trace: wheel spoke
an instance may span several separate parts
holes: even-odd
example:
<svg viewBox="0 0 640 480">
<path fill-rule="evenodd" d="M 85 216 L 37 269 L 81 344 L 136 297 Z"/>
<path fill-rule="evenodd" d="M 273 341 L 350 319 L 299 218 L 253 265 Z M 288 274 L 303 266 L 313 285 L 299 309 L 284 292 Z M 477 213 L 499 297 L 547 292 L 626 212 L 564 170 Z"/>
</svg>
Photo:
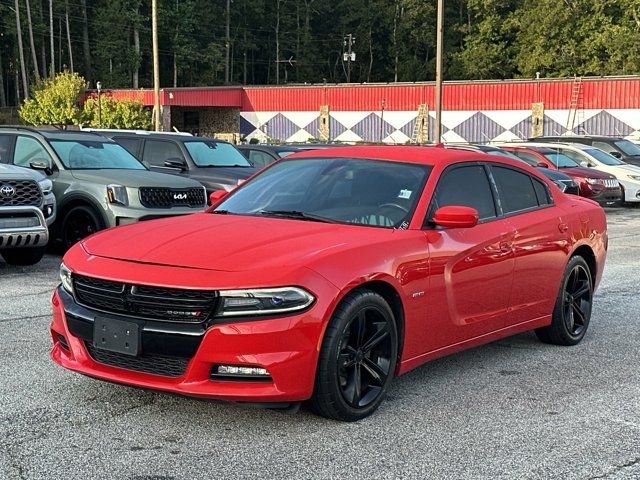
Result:
<svg viewBox="0 0 640 480">
<path fill-rule="evenodd" d="M 572 306 L 572 310 L 573 314 L 572 317 L 574 320 L 574 325 L 576 324 L 581 327 L 585 325 L 586 323 L 586 318 L 581 308 L 577 303 L 573 303 Z"/>
<path fill-rule="evenodd" d="M 588 281 L 584 280 L 586 281 L 583 281 L 583 285 L 580 286 L 574 294 L 573 293 L 574 298 L 580 298 L 586 294 L 590 292 L 590 287 Z"/>
<path fill-rule="evenodd" d="M 348 368 L 352 367 L 355 363 L 355 357 L 352 355 L 348 353 L 341 353 L 338 358 L 338 364 L 339 368 Z"/>
<path fill-rule="evenodd" d="M 351 401 L 352 405 L 356 405 L 360 402 L 362 392 L 361 389 L 362 385 L 361 384 L 361 369 L 360 365 L 356 363 L 353 372 L 353 388 L 351 397 Z"/>
<path fill-rule="evenodd" d="M 364 337 L 366 325 L 366 310 L 361 310 L 358 314 L 356 321 L 356 348 L 360 348 L 364 341 Z"/>
<path fill-rule="evenodd" d="M 379 365 L 372 360 L 365 357 L 363 361 L 362 365 L 367 372 L 378 386 L 383 386 L 385 380 L 387 375 Z"/>
<path fill-rule="evenodd" d="M 374 334 L 362 347 L 363 353 L 368 353 L 388 336 L 389 332 L 387 323 L 385 321 L 380 329 L 376 332 Z"/>
</svg>

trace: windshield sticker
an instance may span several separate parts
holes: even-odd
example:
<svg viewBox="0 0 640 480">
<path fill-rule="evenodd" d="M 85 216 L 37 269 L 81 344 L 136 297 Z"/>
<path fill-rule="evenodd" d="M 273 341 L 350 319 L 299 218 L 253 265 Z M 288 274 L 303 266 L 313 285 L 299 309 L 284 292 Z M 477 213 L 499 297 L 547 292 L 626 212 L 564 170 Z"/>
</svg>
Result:
<svg viewBox="0 0 640 480">
<path fill-rule="evenodd" d="M 402 189 L 398 195 L 398 198 L 405 199 L 410 199 L 412 194 L 412 190 Z"/>
</svg>

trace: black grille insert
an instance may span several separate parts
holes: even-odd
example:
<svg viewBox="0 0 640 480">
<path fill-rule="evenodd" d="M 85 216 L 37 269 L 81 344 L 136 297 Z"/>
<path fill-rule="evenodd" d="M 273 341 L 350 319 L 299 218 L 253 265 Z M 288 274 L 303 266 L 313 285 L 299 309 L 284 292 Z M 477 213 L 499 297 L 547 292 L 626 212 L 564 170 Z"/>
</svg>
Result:
<svg viewBox="0 0 640 480">
<path fill-rule="evenodd" d="M 87 307 L 103 311 L 163 321 L 187 323 L 199 323 L 207 320 L 215 307 L 217 296 L 216 291 L 179 289 L 127 284 L 78 275 L 74 275 L 73 279 L 76 296 L 79 303 Z"/>
<path fill-rule="evenodd" d="M 184 375 L 189 362 L 189 358 L 181 357 L 158 355 L 145 355 L 134 357 L 118 353 L 103 350 L 95 348 L 92 343 L 85 341 L 85 346 L 92 359 L 99 363 L 106 365 L 138 372 L 170 377 L 179 377 Z"/>
<path fill-rule="evenodd" d="M 36 181 L 32 180 L 0 180 L 0 206 L 40 206 L 43 200 L 41 191 Z"/>
<path fill-rule="evenodd" d="M 205 192 L 204 188 L 199 188 L 177 189 L 162 187 L 139 187 L 140 200 L 143 206 L 150 208 L 169 208 L 177 206 L 186 206 L 194 208 L 205 207 L 206 203 Z"/>
</svg>

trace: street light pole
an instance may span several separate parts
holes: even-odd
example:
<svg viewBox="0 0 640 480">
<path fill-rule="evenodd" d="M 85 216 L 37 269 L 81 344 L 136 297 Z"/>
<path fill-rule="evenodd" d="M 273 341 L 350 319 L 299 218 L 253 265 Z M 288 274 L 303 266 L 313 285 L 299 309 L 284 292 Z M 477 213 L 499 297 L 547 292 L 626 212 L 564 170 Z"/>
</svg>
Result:
<svg viewBox="0 0 640 480">
<path fill-rule="evenodd" d="M 434 143 L 441 143 L 442 139 L 441 129 L 442 121 L 442 88 L 443 66 L 443 32 L 444 10 L 444 0 L 438 0 L 437 23 L 437 40 L 436 63 L 436 90 L 435 94 L 436 110 L 435 135 Z"/>
<path fill-rule="evenodd" d="M 160 79 L 159 76 L 159 63 L 158 40 L 158 23 L 157 0 L 152 0 L 152 41 L 153 63 L 154 102 L 154 131 L 161 131 L 159 88 Z"/>
<path fill-rule="evenodd" d="M 98 127 L 102 129 L 102 124 L 101 103 L 101 91 L 102 85 L 100 81 L 99 80 L 96 84 L 98 98 L 97 96 L 98 102 Z"/>
</svg>

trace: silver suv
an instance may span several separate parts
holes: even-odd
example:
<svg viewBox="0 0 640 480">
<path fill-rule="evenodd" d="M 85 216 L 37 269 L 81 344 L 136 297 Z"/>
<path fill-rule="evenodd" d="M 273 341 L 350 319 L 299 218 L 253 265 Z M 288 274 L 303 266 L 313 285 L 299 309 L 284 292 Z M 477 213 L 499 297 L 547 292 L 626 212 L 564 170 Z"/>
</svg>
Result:
<svg viewBox="0 0 640 480">
<path fill-rule="evenodd" d="M 0 253 L 6 262 L 13 265 L 31 265 L 37 263 L 43 256 L 49 237 L 48 227 L 53 223 L 56 217 L 56 207 L 55 198 L 52 192 L 52 182 L 39 173 L 28 169 L 9 165 L 0 164 Z M 0 145 L 0 158 L 6 153 Z"/>
<path fill-rule="evenodd" d="M 0 132 L 0 149 L 5 146 L 6 154 L 0 157 L 0 163 L 8 163 L 42 171 L 53 183 L 53 191 L 57 200 L 58 218 L 51 232 L 67 248 L 79 240 L 101 229 L 156 218 L 194 213 L 205 210 L 207 202 L 205 188 L 195 180 L 150 171 L 123 147 L 99 134 L 84 132 L 37 130 L 25 127 L 1 127 Z"/>
</svg>

